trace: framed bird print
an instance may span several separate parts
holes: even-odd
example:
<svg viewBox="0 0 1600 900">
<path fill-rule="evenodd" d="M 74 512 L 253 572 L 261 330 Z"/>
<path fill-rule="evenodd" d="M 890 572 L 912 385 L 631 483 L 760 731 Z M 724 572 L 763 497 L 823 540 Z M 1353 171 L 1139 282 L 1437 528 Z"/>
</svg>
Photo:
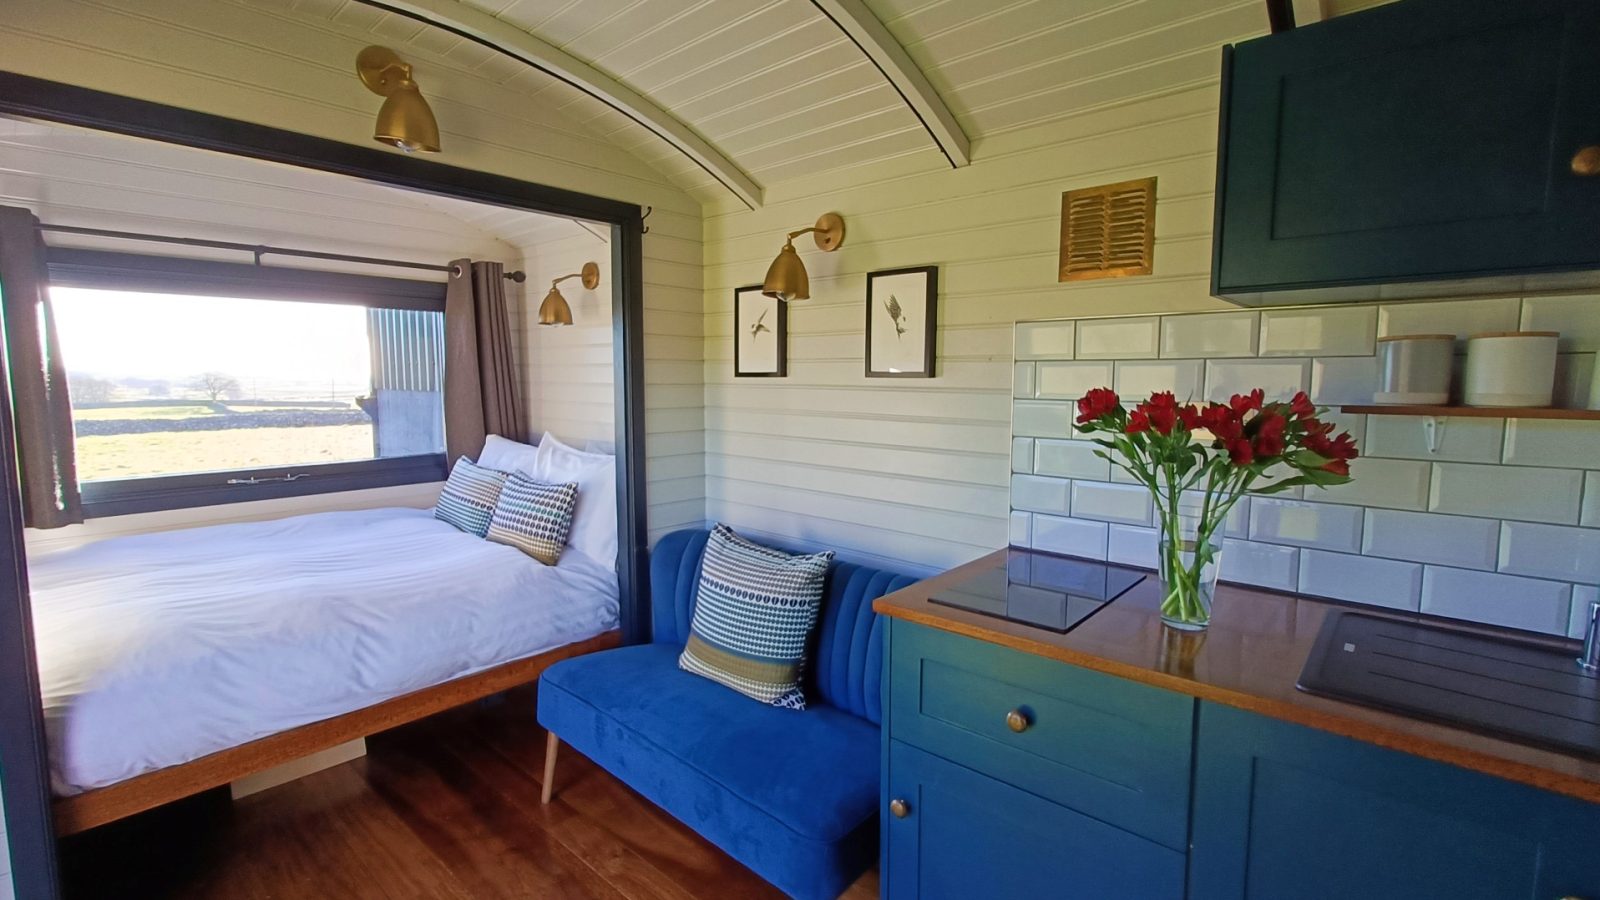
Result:
<svg viewBox="0 0 1600 900">
<path fill-rule="evenodd" d="M 785 377 L 787 364 L 787 307 L 781 301 L 763 295 L 761 284 L 739 288 L 734 291 L 734 376 L 739 377 Z"/>
<path fill-rule="evenodd" d="M 927 266 L 871 272 L 867 277 L 866 304 L 866 360 L 865 373 L 867 377 L 934 377 L 937 298 L 937 266 Z"/>
</svg>

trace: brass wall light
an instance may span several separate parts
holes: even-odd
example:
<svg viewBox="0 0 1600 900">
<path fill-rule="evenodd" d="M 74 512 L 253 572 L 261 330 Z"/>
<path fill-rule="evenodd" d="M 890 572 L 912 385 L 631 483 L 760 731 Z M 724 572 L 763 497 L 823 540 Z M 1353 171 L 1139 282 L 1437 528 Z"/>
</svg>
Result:
<svg viewBox="0 0 1600 900">
<path fill-rule="evenodd" d="M 541 304 L 539 311 L 539 326 L 569 326 L 574 323 L 570 306 L 558 288 L 560 282 L 573 278 L 580 278 L 584 289 L 593 290 L 599 286 L 600 276 L 598 265 L 591 261 L 584 264 L 580 272 L 562 276 L 552 280 L 550 290 Z"/>
<path fill-rule="evenodd" d="M 382 46 L 370 46 L 359 52 L 356 63 L 359 76 L 369 90 L 386 98 L 379 111 L 374 130 L 374 139 L 407 152 L 440 152 L 439 131 L 435 117 L 412 77 L 412 67 L 390 49 Z"/>
<path fill-rule="evenodd" d="M 841 246 L 845 236 L 845 222 L 837 213 L 826 213 L 819 218 L 814 226 L 789 233 L 784 246 L 769 268 L 763 284 L 763 295 L 786 302 L 809 299 L 809 276 L 792 243 L 794 238 L 809 233 L 813 233 L 816 246 L 824 252 L 832 252 Z"/>
</svg>

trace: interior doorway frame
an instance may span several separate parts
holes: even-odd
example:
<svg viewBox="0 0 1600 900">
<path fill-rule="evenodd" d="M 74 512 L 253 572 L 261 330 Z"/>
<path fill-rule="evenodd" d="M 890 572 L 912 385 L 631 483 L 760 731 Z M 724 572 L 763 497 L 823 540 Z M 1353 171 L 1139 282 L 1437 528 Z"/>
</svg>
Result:
<svg viewBox="0 0 1600 900">
<path fill-rule="evenodd" d="M 0 70 L 0 114 L 59 123 L 343 175 L 397 187 L 493 205 L 607 223 L 612 226 L 614 396 L 618 490 L 620 616 L 626 643 L 648 640 L 649 618 L 643 366 L 643 210 L 636 205 L 334 140 Z M 0 762 L 0 776 L 14 887 L 18 900 L 55 900 L 60 894 L 41 702 L 31 624 L 12 411 L 9 402 L 0 402 Z M 8 370 L 0 365 L 0 398 L 10 397 Z"/>
</svg>

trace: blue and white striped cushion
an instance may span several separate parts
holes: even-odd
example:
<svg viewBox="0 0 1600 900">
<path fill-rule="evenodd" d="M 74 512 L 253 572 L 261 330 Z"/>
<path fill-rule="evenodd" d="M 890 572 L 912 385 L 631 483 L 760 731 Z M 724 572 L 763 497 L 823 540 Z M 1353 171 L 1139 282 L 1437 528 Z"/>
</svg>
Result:
<svg viewBox="0 0 1600 900">
<path fill-rule="evenodd" d="M 818 618 L 826 571 L 834 556 L 832 551 L 807 555 L 794 555 L 755 544 L 737 535 L 727 525 L 717 524 L 705 548 L 690 637 L 679 661 L 680 668 L 716 681 L 753 698 L 775 706 L 804 710 L 805 700 L 801 685 L 807 646 Z"/>
<path fill-rule="evenodd" d="M 451 524 L 460 530 L 481 538 L 486 534 L 494 508 L 507 477 L 505 473 L 481 467 L 462 456 L 451 470 L 434 510 L 435 518 Z"/>
<path fill-rule="evenodd" d="M 512 472 L 500 493 L 486 535 L 487 540 L 515 547 L 546 565 L 555 565 L 560 557 L 572 525 L 578 487 L 576 483 L 548 484 L 537 482 Z"/>
</svg>

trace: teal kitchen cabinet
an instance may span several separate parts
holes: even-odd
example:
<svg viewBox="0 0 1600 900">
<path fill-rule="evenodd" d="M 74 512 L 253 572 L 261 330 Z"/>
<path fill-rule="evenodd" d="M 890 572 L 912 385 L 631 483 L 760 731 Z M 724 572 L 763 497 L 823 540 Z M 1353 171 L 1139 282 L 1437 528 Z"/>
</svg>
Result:
<svg viewBox="0 0 1600 900">
<path fill-rule="evenodd" d="M 1600 900 L 1600 807 L 1463 769 L 1203 701 L 1198 728 L 1189 896 L 1195 900 L 1350 900 L 1412 900 L 1428 896 L 1457 900 Z"/>
<path fill-rule="evenodd" d="M 1373 297 L 1376 286 L 1389 286 L 1384 297 L 1600 285 L 1600 51 L 1600 3 L 1588 0 L 1401 0 L 1392 4 L 1242 43 L 1225 50 L 1211 292 L 1249 306 Z"/>
</svg>

